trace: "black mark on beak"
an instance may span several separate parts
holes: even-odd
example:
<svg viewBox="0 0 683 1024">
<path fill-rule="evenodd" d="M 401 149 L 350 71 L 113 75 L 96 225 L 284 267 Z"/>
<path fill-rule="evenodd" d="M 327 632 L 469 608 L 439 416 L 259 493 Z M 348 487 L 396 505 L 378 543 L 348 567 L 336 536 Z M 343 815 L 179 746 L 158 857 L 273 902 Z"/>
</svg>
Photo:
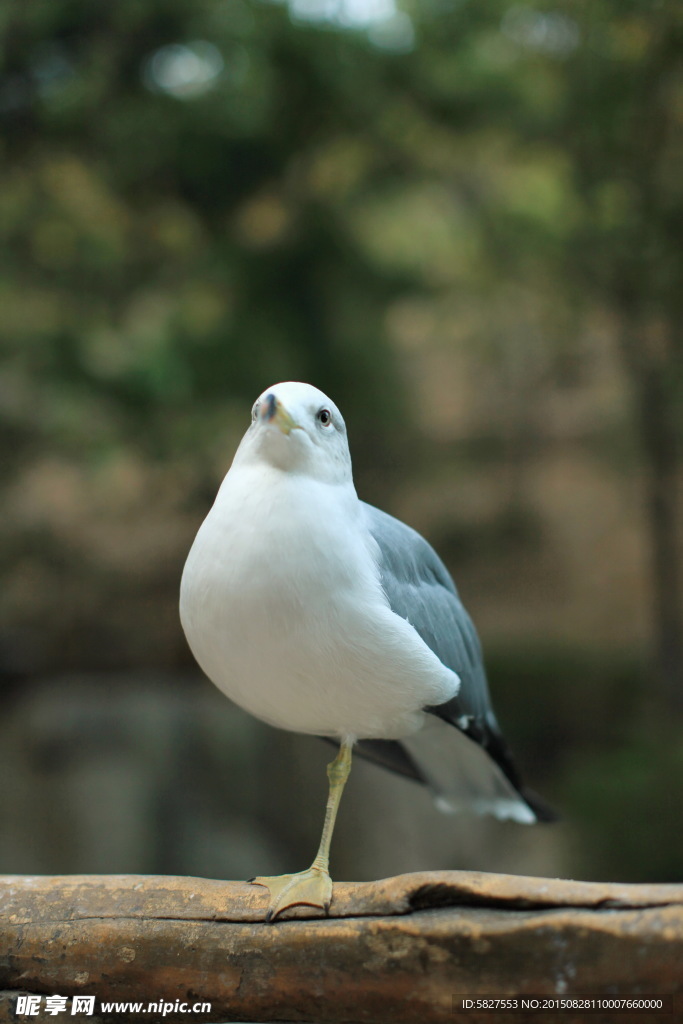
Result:
<svg viewBox="0 0 683 1024">
<path fill-rule="evenodd" d="M 264 405 L 262 415 L 263 421 L 269 421 L 273 419 L 276 413 L 277 407 L 277 401 L 275 396 L 273 393 L 269 393 L 264 400 Z"/>
</svg>

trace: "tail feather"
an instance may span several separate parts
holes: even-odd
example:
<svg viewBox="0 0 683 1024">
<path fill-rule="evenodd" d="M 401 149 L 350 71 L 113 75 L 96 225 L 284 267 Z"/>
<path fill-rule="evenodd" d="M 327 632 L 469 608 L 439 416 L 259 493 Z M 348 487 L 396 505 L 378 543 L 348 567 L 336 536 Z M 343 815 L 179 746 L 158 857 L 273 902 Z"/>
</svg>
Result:
<svg viewBox="0 0 683 1024">
<path fill-rule="evenodd" d="M 552 822 L 558 820 L 556 813 L 539 795 L 523 786 L 501 738 L 497 738 L 496 751 L 490 751 L 446 719 L 431 717 L 418 733 L 400 740 L 359 740 L 353 752 L 390 771 L 427 786 L 432 792 L 438 809 L 448 813 L 468 811 L 478 814 L 490 814 L 502 820 L 513 820 L 527 824 Z M 329 737 L 320 737 L 337 746 L 339 742 Z"/>
<path fill-rule="evenodd" d="M 432 718 L 423 729 L 401 741 L 421 770 L 434 794 L 437 806 L 444 811 L 471 811 L 478 814 L 490 814 L 502 820 L 512 820 L 526 824 L 554 820 L 551 809 L 533 793 L 514 784 L 482 746 L 455 727 L 437 718 Z"/>
</svg>

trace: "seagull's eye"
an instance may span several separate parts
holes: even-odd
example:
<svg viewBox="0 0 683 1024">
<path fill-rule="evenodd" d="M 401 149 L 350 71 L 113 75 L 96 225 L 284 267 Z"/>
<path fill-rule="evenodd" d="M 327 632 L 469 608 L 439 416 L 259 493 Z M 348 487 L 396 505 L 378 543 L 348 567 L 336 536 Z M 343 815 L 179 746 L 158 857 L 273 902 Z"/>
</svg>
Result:
<svg viewBox="0 0 683 1024">
<path fill-rule="evenodd" d="M 331 412 L 327 409 L 323 408 L 317 412 L 317 418 L 318 422 L 324 426 L 328 426 L 331 422 Z"/>
</svg>

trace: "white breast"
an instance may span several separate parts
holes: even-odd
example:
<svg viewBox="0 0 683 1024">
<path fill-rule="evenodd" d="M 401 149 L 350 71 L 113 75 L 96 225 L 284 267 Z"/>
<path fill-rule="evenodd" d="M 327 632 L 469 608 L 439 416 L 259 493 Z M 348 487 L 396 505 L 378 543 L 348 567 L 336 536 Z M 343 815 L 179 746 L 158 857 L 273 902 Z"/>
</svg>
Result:
<svg viewBox="0 0 683 1024">
<path fill-rule="evenodd" d="M 441 663 L 407 622 L 393 613 L 380 586 L 374 541 L 362 525 L 359 503 L 352 485 L 331 486 L 262 466 L 227 475 L 213 507 L 199 531 L 186 563 L 181 585 L 180 617 L 191 649 L 206 674 L 229 697 L 255 715 L 281 728 L 317 734 L 363 737 L 395 737 L 415 731 L 423 723 L 422 707 L 445 701 L 457 691 L 458 677 Z"/>
</svg>

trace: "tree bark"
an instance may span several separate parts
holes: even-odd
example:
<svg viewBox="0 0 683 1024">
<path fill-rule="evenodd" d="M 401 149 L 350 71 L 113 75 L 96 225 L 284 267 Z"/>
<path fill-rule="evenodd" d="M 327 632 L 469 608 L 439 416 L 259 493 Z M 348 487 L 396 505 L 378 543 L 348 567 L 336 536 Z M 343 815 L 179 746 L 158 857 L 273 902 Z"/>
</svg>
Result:
<svg viewBox="0 0 683 1024">
<path fill-rule="evenodd" d="M 141 1020 L 375 1022 L 396 1023 L 538 1021 L 538 1014 L 454 1013 L 454 998 L 595 997 L 660 996 L 675 1015 L 637 1013 L 638 1022 L 674 1021 L 683 1008 L 683 885 L 617 885 L 459 872 L 432 872 L 400 876 L 373 883 L 336 883 L 329 919 L 312 908 L 291 908 L 273 925 L 263 923 L 269 895 L 259 886 L 194 878 L 131 876 L 0 877 L 0 1021 L 61 1019 L 46 1014 L 44 997 L 39 1017 L 14 1017 L 19 993 L 97 997 L 94 1016 L 71 1016 L 70 1003 L 62 1019 L 96 1022 Z M 105 1001 L 140 1001 L 145 1010 L 105 1010 Z M 595 1024 L 622 1019 L 612 1009 L 587 1016 Z M 210 1012 L 180 1012 L 180 1003 L 210 1002 Z M 584 1010 L 562 1013 L 562 1024 L 585 1022 Z M 149 1002 L 171 1005 L 168 1010 L 149 1011 Z"/>
</svg>

